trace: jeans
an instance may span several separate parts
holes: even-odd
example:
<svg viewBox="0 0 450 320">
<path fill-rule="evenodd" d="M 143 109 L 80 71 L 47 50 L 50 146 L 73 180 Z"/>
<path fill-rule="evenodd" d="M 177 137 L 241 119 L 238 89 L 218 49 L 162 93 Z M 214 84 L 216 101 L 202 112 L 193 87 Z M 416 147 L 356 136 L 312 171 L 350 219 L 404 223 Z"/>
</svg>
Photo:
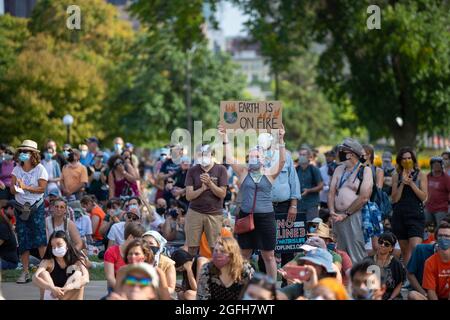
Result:
<svg viewBox="0 0 450 320">
<path fill-rule="evenodd" d="M 18 262 L 15 263 L 11 262 L 5 260 L 0 258 L 0 270 L 7 270 L 16 269 L 18 265 Z"/>
</svg>

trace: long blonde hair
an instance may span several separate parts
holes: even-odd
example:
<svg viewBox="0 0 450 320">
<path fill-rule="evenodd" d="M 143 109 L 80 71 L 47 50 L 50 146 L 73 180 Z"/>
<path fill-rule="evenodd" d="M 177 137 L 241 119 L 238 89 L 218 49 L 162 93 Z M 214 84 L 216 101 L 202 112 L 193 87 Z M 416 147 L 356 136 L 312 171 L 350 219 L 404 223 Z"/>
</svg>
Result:
<svg viewBox="0 0 450 320">
<path fill-rule="evenodd" d="M 229 261 L 230 269 L 230 275 L 234 282 L 237 282 L 241 280 L 243 268 L 244 268 L 244 260 L 241 254 L 240 248 L 237 241 L 231 237 L 219 237 L 215 245 L 221 245 L 225 253 L 229 254 L 230 258 L 230 263 Z M 220 270 L 213 265 L 211 270 L 215 273 L 220 274 Z"/>
</svg>

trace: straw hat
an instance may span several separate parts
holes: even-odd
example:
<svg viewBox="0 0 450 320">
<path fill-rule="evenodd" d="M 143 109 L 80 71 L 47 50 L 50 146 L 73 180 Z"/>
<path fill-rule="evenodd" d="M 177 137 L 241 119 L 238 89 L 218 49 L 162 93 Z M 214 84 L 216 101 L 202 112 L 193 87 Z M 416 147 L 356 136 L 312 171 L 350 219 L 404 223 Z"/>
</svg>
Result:
<svg viewBox="0 0 450 320">
<path fill-rule="evenodd" d="M 40 152 L 38 149 L 38 145 L 35 141 L 31 140 L 24 140 L 22 143 L 17 149 L 22 150 L 27 150 L 36 152 Z"/>
</svg>

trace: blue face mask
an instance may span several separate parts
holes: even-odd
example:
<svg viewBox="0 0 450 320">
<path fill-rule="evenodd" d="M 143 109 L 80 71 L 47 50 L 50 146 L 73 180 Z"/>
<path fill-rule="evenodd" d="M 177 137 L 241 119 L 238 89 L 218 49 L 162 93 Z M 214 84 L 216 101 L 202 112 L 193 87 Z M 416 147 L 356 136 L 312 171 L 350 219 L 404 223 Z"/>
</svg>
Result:
<svg viewBox="0 0 450 320">
<path fill-rule="evenodd" d="M 20 153 L 19 156 L 19 161 L 24 162 L 29 161 L 31 156 L 29 153 Z"/>
<path fill-rule="evenodd" d="M 46 161 L 50 161 L 52 159 L 52 155 L 49 153 L 45 153 L 45 159 Z"/>
<path fill-rule="evenodd" d="M 438 244 L 439 249 L 444 250 L 446 250 L 450 248 L 450 239 L 441 237 L 439 237 L 437 242 Z"/>
<path fill-rule="evenodd" d="M 65 150 L 63 153 L 65 158 L 68 158 L 70 153 L 68 153 L 70 152 Z"/>
<path fill-rule="evenodd" d="M 317 229 L 317 228 L 313 226 L 312 225 L 309 229 L 309 233 L 315 233 Z"/>
</svg>

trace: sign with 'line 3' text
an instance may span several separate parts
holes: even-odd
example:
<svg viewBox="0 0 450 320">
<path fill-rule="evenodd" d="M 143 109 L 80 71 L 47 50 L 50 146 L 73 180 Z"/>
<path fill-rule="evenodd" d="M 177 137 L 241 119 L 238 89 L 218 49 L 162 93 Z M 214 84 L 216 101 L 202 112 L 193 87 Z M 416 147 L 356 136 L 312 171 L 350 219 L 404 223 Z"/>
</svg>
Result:
<svg viewBox="0 0 450 320">
<path fill-rule="evenodd" d="M 277 253 L 287 253 L 296 252 L 300 251 L 300 247 L 306 242 L 306 222 L 305 224 L 306 217 L 304 213 L 297 213 L 296 220 L 292 223 L 287 221 L 287 213 L 276 213 L 275 217 L 276 219 L 277 237 L 275 251 Z"/>
<path fill-rule="evenodd" d="M 241 129 L 245 131 L 251 129 L 253 129 L 257 131 L 262 130 L 269 132 L 275 129 L 280 129 L 282 125 L 282 106 L 280 101 L 222 101 L 220 104 L 220 121 L 225 129 Z"/>
</svg>

